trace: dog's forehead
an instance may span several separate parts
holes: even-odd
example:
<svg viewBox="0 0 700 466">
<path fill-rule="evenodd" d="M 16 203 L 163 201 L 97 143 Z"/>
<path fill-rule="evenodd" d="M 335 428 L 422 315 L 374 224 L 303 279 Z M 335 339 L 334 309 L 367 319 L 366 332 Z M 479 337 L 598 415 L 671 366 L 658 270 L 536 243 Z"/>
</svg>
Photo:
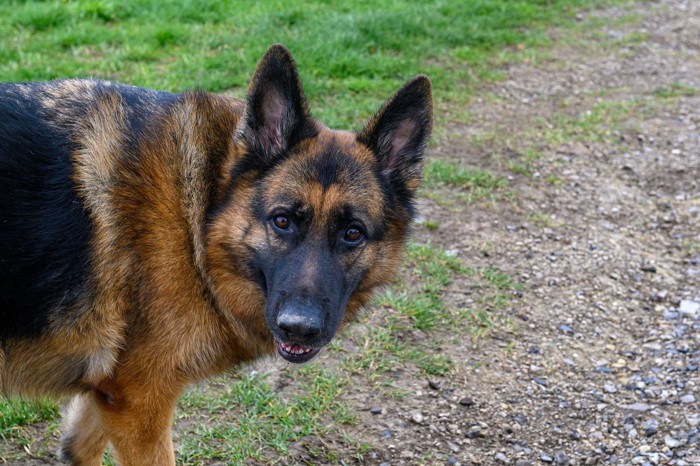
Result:
<svg viewBox="0 0 700 466">
<path fill-rule="evenodd" d="M 376 160 L 371 151 L 357 141 L 353 132 L 323 130 L 316 137 L 302 143 L 298 149 L 270 174 L 265 195 L 266 204 L 271 205 L 300 204 L 304 208 L 309 209 L 314 216 L 322 218 L 336 213 L 341 210 L 351 210 L 355 213 L 367 216 L 367 221 L 374 222 L 382 217 L 385 200 L 377 177 Z"/>
</svg>

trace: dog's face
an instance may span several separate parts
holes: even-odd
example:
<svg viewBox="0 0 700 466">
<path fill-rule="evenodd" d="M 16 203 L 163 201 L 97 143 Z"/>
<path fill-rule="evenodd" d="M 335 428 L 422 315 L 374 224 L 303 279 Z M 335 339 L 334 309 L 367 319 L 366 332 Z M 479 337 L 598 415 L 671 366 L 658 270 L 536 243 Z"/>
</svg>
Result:
<svg viewBox="0 0 700 466">
<path fill-rule="evenodd" d="M 341 325 L 353 319 L 376 287 L 388 283 L 396 272 L 413 215 L 413 199 L 420 180 L 422 156 L 430 135 L 432 116 L 430 84 L 426 77 L 420 76 L 410 81 L 389 100 L 358 134 L 331 130 L 311 118 L 291 56 L 282 46 L 273 46 L 260 61 L 248 92 L 246 109 L 235 138 L 241 153 L 230 173 L 229 195 L 212 223 L 212 240 L 225 255 L 228 267 L 256 287 L 263 297 L 267 339 L 274 342 L 279 355 L 292 362 L 304 362 L 315 356 L 321 347 L 329 343 Z M 249 315 L 245 319 L 254 320 L 257 316 Z"/>
</svg>

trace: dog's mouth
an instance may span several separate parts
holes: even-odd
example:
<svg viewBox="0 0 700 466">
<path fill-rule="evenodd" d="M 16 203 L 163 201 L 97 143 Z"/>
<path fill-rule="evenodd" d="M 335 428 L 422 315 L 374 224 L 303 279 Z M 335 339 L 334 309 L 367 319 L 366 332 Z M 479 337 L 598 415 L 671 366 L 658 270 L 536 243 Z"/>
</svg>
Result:
<svg viewBox="0 0 700 466">
<path fill-rule="evenodd" d="M 293 343 L 283 343 L 275 338 L 275 345 L 278 353 L 286 360 L 293 363 L 303 363 L 308 361 L 315 357 L 320 352 L 320 348 L 312 348 Z"/>
</svg>

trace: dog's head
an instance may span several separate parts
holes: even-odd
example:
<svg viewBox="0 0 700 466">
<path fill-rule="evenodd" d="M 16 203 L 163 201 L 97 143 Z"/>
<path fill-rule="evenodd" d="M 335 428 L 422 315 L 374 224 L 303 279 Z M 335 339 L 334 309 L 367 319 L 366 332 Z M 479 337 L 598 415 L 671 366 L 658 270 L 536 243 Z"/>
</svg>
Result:
<svg viewBox="0 0 700 466">
<path fill-rule="evenodd" d="M 212 240 L 225 254 L 227 265 L 242 280 L 255 284 L 255 288 L 264 298 L 264 316 L 267 338 L 284 358 L 293 362 L 304 362 L 316 355 L 321 347 L 329 343 L 341 325 L 353 319 L 375 288 L 389 282 L 397 270 L 414 212 L 413 200 L 420 181 L 423 155 L 430 136 L 432 121 L 431 85 L 427 77 L 417 75 L 392 96 L 358 133 L 331 130 L 311 117 L 293 59 L 284 46 L 276 45 L 269 49 L 259 63 L 248 91 L 245 111 L 238 126 L 234 144 L 239 152 L 229 174 L 228 196 L 212 224 Z M 262 318 L 249 313 L 242 317 L 249 323 Z"/>
</svg>

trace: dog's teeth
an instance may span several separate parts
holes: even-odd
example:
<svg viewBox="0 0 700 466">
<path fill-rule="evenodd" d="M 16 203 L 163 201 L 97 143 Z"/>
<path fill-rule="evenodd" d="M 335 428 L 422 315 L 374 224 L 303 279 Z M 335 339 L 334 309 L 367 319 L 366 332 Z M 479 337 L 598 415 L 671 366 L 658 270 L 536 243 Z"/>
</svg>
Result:
<svg viewBox="0 0 700 466">
<path fill-rule="evenodd" d="M 305 354 L 311 351 L 311 348 L 308 348 L 291 344 L 286 344 L 286 343 L 281 345 L 282 349 L 287 352 L 291 354 L 295 354 L 297 355 L 301 354 Z"/>
</svg>

